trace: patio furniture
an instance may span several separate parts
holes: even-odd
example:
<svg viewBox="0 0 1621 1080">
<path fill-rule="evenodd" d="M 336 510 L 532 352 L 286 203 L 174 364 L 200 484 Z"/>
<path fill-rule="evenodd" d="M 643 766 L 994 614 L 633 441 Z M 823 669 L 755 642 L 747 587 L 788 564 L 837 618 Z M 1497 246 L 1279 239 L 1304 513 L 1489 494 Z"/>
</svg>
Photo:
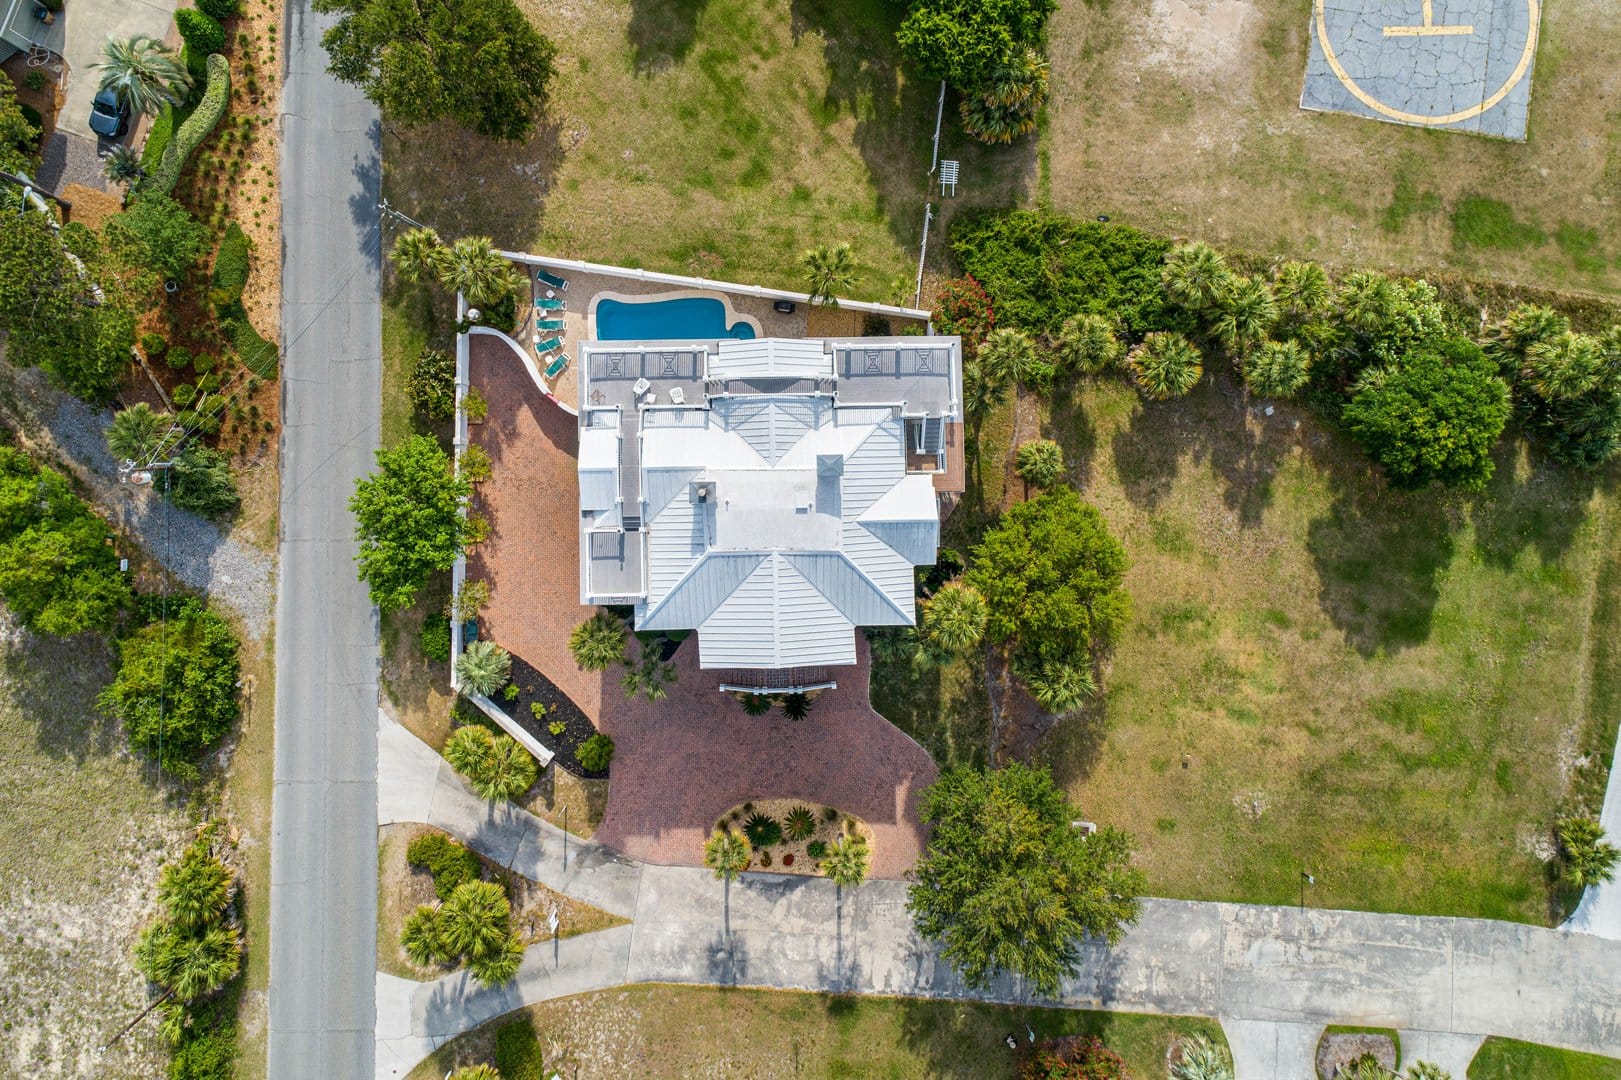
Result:
<svg viewBox="0 0 1621 1080">
<path fill-rule="evenodd" d="M 656 404 L 657 397 L 655 392 L 649 391 L 643 399 L 643 404 L 650 407 Z"/>
<path fill-rule="evenodd" d="M 566 309 L 566 301 L 556 299 L 542 298 L 535 299 L 535 307 L 540 310 L 545 311 L 557 311 Z"/>
<path fill-rule="evenodd" d="M 786 314 L 792 314 L 796 311 L 796 306 L 795 302 L 784 300 L 778 300 L 773 303 L 773 308 L 777 313 Z"/>
<path fill-rule="evenodd" d="M 647 378 L 643 377 L 637 380 L 633 385 L 633 396 L 640 397 L 650 389 L 651 383 Z"/>
<path fill-rule="evenodd" d="M 684 391 L 682 387 L 677 386 L 670 389 L 669 394 L 672 403 L 679 405 L 684 404 Z"/>
<path fill-rule="evenodd" d="M 561 331 L 565 329 L 565 321 L 562 319 L 539 319 L 536 323 L 537 330 L 544 331 Z"/>
<path fill-rule="evenodd" d="M 562 338 L 554 336 L 534 345 L 537 354 L 545 354 L 562 347 Z"/>
<path fill-rule="evenodd" d="M 572 360 L 567 353 L 561 353 L 545 368 L 545 378 L 554 379 L 564 371 Z"/>
<path fill-rule="evenodd" d="M 568 286 L 568 280 L 543 270 L 537 270 L 535 275 L 538 282 L 542 282 L 556 289 L 567 290 Z"/>
</svg>

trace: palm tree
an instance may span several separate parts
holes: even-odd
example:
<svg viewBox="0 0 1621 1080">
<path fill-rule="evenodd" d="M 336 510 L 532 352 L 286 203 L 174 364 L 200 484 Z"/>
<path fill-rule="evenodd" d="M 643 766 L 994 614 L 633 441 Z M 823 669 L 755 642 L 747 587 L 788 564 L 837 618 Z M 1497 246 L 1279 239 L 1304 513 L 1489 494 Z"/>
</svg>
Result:
<svg viewBox="0 0 1621 1080">
<path fill-rule="evenodd" d="M 1022 330 L 1004 326 L 992 331 L 979 348 L 978 363 L 983 373 L 1004 385 L 1015 384 L 1028 385 L 1039 370 L 1041 362 L 1032 338 Z"/>
<path fill-rule="evenodd" d="M 469 693 L 490 696 L 508 683 L 511 666 L 511 655 L 491 640 L 478 640 L 469 644 L 460 657 L 456 659 L 455 670 L 462 686 Z"/>
<path fill-rule="evenodd" d="M 621 682 L 627 697 L 633 697 L 638 693 L 644 694 L 651 703 L 661 700 L 667 695 L 666 684 L 676 682 L 677 674 L 674 664 L 664 663 L 658 646 L 644 644 L 637 665 L 628 668 Z"/>
<path fill-rule="evenodd" d="M 1182 1042 L 1180 1049 L 1180 1059 L 1171 1069 L 1171 1080 L 1234 1080 L 1234 1069 L 1230 1053 L 1226 1048 L 1212 1043 L 1206 1035 L 1198 1034 Z"/>
<path fill-rule="evenodd" d="M 964 362 L 964 409 L 968 418 L 976 422 L 980 420 L 1006 397 L 1007 384 L 995 377 L 976 360 Z"/>
<path fill-rule="evenodd" d="M 839 294 L 850 290 L 854 282 L 855 261 L 850 243 L 842 243 L 830 248 L 824 245 L 806 250 L 801 254 L 800 263 L 805 275 L 810 302 L 837 308 Z"/>
<path fill-rule="evenodd" d="M 450 253 L 435 230 L 425 227 L 409 229 L 397 237 L 390 251 L 390 257 L 400 278 L 409 283 L 418 284 L 443 278 L 450 270 Z"/>
<path fill-rule="evenodd" d="M 117 413 L 107 431 L 106 442 L 109 450 L 116 458 L 146 464 L 160 444 L 164 433 L 170 429 L 173 420 L 168 414 L 155 411 L 145 402 L 140 402 Z"/>
<path fill-rule="evenodd" d="M 449 1074 L 448 1080 L 502 1080 L 501 1074 L 494 1066 L 481 1063 L 462 1067 Z"/>
<path fill-rule="evenodd" d="M 1365 1054 L 1340 1068 L 1335 1075 L 1340 1080 L 1399 1080 L 1397 1074 L 1386 1068 L 1373 1054 Z"/>
<path fill-rule="evenodd" d="M 1243 378 L 1250 391 L 1264 397 L 1290 398 L 1310 380 L 1309 355 L 1298 343 L 1289 340 L 1280 342 L 1270 341 L 1263 342 L 1249 353 L 1242 365 Z"/>
<path fill-rule="evenodd" d="M 1597 388 L 1604 374 L 1605 356 L 1598 339 L 1566 330 L 1554 336 L 1535 341 L 1526 350 L 1520 379 L 1545 401 L 1569 401 L 1580 397 Z"/>
<path fill-rule="evenodd" d="M 1196 314 L 1202 314 L 1211 309 L 1228 286 L 1232 276 L 1223 256 L 1208 244 L 1198 241 L 1176 247 L 1165 256 L 1161 279 L 1166 294 L 1176 304 Z"/>
<path fill-rule="evenodd" d="M 1277 305 L 1270 286 L 1258 277 L 1239 276 L 1232 279 L 1228 287 L 1219 294 L 1214 305 L 1211 333 L 1233 355 L 1240 354 L 1264 338 L 1277 320 Z"/>
<path fill-rule="evenodd" d="M 507 934 L 511 908 L 502 886 L 498 883 L 479 880 L 466 882 L 458 886 L 439 909 L 439 919 L 445 950 L 452 955 L 462 955 L 470 960 L 495 954 L 503 948 Z"/>
<path fill-rule="evenodd" d="M 923 629 L 932 643 L 951 653 L 964 653 L 978 646 L 983 637 L 988 617 L 988 609 L 984 597 L 972 586 L 956 578 L 943 586 L 923 603 Z"/>
<path fill-rule="evenodd" d="M 1097 684 L 1089 666 L 1052 660 L 1047 660 L 1029 669 L 1017 671 L 1021 679 L 1042 708 L 1053 714 L 1062 714 L 1077 708 L 1097 692 Z"/>
<path fill-rule="evenodd" d="M 743 710 L 749 717 L 760 717 L 769 713 L 773 706 L 772 700 L 769 696 L 761 694 L 742 694 L 740 700 Z"/>
<path fill-rule="evenodd" d="M 1118 362 L 1123 354 L 1112 320 L 1102 315 L 1091 313 L 1077 313 L 1064 321 L 1054 343 L 1054 351 L 1062 363 L 1083 373 L 1094 375 L 1103 372 Z"/>
<path fill-rule="evenodd" d="M 468 962 L 468 966 L 475 979 L 487 986 L 501 985 L 515 978 L 523 959 L 525 947 L 520 937 L 515 933 L 508 931 L 497 947 L 493 951 L 483 955 L 471 957 Z"/>
<path fill-rule="evenodd" d="M 126 145 L 118 145 L 103 156 L 103 173 L 106 178 L 114 183 L 133 184 L 144 178 L 145 174 L 140 153 Z"/>
<path fill-rule="evenodd" d="M 444 962 L 447 956 L 437 908 L 422 904 L 406 920 L 402 929 L 401 944 L 412 962 L 425 967 Z"/>
<path fill-rule="evenodd" d="M 1611 881 L 1621 852 L 1613 845 L 1605 841 L 1602 825 L 1592 817 L 1568 817 L 1559 820 L 1556 826 L 1560 847 L 1565 859 L 1564 879 L 1573 887 L 1579 889 Z"/>
<path fill-rule="evenodd" d="M 1174 331 L 1151 332 L 1129 355 L 1128 360 L 1138 384 L 1151 399 L 1162 400 L 1184 395 L 1192 389 L 1202 374 L 1202 361 L 1197 347 L 1182 333 Z"/>
<path fill-rule="evenodd" d="M 1036 439 L 1020 444 L 1015 454 L 1015 468 L 1022 480 L 1039 488 L 1051 488 L 1061 480 L 1064 468 L 1062 449 L 1056 441 L 1049 439 Z"/>
<path fill-rule="evenodd" d="M 471 305 L 481 307 L 490 305 L 517 287 L 519 281 L 509 262 L 499 251 L 489 237 L 472 236 L 460 238 L 453 242 L 440 267 L 440 279 L 445 286 L 464 295 Z"/>
<path fill-rule="evenodd" d="M 624 623 L 609 611 L 599 610 L 589 619 L 576 626 L 570 635 L 569 647 L 578 666 L 585 671 L 601 671 L 614 664 L 626 663 L 627 638 Z"/>
<path fill-rule="evenodd" d="M 715 877 L 729 881 L 748 868 L 752 855 L 752 847 L 747 837 L 737 830 L 717 828 L 704 844 L 704 866 L 713 870 Z"/>
<path fill-rule="evenodd" d="M 971 137 L 984 143 L 1005 144 L 1035 129 L 1040 108 L 1046 99 L 1048 88 L 1048 65 L 1041 52 L 1025 48 L 996 67 L 984 86 L 964 96 L 959 110 L 964 128 Z"/>
<path fill-rule="evenodd" d="M 1483 343 L 1483 351 L 1498 363 L 1503 373 L 1511 377 L 1519 377 L 1521 364 L 1532 346 L 1559 336 L 1571 330 L 1568 318 L 1549 307 L 1531 304 L 1520 304 L 1491 329 Z"/>
<path fill-rule="evenodd" d="M 475 791 L 486 801 L 517 800 L 536 782 L 538 770 L 534 757 L 511 736 L 492 737 L 492 746 L 487 768 L 480 774 L 470 778 Z"/>
<path fill-rule="evenodd" d="M 1338 296 L 1341 320 L 1354 331 L 1365 336 L 1377 334 L 1387 327 L 1403 298 L 1395 284 L 1385 275 L 1370 271 L 1358 271 L 1349 275 L 1341 285 Z"/>
<path fill-rule="evenodd" d="M 1451 1074 L 1432 1063 L 1424 1061 L 1416 1061 L 1406 1069 L 1406 1080 L 1452 1080 Z"/>
<path fill-rule="evenodd" d="M 821 862 L 821 869 L 828 878 L 841 888 L 857 886 L 864 880 L 868 872 L 869 852 L 865 839 L 858 834 L 849 833 L 831 843 Z"/>
<path fill-rule="evenodd" d="M 793 693 L 783 696 L 781 703 L 785 717 L 792 721 L 799 721 L 805 719 L 810 710 L 812 702 L 810 697 L 804 693 Z"/>
<path fill-rule="evenodd" d="M 206 839 L 189 846 L 179 860 L 164 866 L 161 872 L 158 887 L 159 902 L 176 925 L 185 931 L 194 931 L 219 921 L 229 904 L 234 877 L 220 860 L 211 855 Z"/>
<path fill-rule="evenodd" d="M 126 39 L 109 39 L 104 45 L 104 62 L 93 67 L 102 72 L 98 88 L 104 90 L 111 89 L 126 106 L 136 113 L 155 115 L 166 105 L 180 105 L 191 86 L 191 78 L 175 52 L 156 39 L 145 35 L 137 35 Z"/>
<path fill-rule="evenodd" d="M 189 1002 L 217 990 L 235 976 L 240 967 L 241 943 L 239 931 L 234 926 L 214 925 L 197 934 L 187 933 L 175 923 L 163 921 L 149 928 L 137 944 L 137 966 L 148 979 L 166 991 L 161 1000 L 175 999 Z"/>
<path fill-rule="evenodd" d="M 444 756 L 455 771 L 466 777 L 487 773 L 493 752 L 494 740 L 492 733 L 482 726 L 471 724 L 455 729 L 445 744 Z"/>
<path fill-rule="evenodd" d="M 1326 273 L 1319 264 L 1290 260 L 1279 267 L 1274 283 L 1273 290 L 1282 315 L 1293 323 L 1302 323 L 1318 317 L 1326 311 L 1329 299 L 1329 283 Z"/>
</svg>

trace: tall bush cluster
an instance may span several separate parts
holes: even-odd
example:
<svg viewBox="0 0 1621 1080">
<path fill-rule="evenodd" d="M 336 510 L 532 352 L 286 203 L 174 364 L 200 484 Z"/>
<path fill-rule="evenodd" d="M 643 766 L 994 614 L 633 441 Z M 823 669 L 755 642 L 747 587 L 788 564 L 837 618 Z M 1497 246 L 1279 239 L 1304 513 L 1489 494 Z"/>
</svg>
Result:
<svg viewBox="0 0 1621 1080">
<path fill-rule="evenodd" d="M 1046 19 L 1056 7 L 1054 0 L 914 0 L 896 35 L 900 45 L 929 78 L 945 80 L 961 97 L 960 114 L 966 132 L 985 143 L 1007 143 L 1034 130 L 1048 89 L 1048 67 L 1044 55 Z"/>
</svg>

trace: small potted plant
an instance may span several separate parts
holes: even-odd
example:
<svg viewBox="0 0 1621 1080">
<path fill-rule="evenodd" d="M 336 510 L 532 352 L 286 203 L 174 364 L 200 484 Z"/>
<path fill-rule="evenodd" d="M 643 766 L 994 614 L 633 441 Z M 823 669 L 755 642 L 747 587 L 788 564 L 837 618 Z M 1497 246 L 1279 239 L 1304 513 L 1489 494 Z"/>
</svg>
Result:
<svg viewBox="0 0 1621 1080">
<path fill-rule="evenodd" d="M 488 403 L 484 397 L 478 389 L 474 387 L 469 389 L 463 399 L 462 408 L 470 423 L 481 424 L 487 419 Z"/>
</svg>

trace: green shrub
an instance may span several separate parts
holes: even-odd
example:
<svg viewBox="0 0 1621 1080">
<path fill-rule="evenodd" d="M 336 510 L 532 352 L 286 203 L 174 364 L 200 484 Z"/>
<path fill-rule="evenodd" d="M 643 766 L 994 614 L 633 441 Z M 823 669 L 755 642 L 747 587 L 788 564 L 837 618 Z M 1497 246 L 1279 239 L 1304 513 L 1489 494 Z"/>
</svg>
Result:
<svg viewBox="0 0 1621 1080">
<path fill-rule="evenodd" d="M 497 1030 L 495 1040 L 495 1066 L 503 1080 L 545 1080 L 541 1044 L 529 1019 L 521 1019 L 504 1025 Z"/>
<path fill-rule="evenodd" d="M 189 368 L 193 362 L 194 356 L 192 350 L 184 345 L 174 345 L 167 350 L 166 361 L 171 369 L 179 371 Z"/>
<path fill-rule="evenodd" d="M 196 7 L 216 21 L 223 21 L 238 14 L 240 9 L 240 0 L 198 0 Z"/>
<path fill-rule="evenodd" d="M 808 839 L 815 831 L 817 820 L 815 813 L 807 806 L 795 806 L 784 817 L 784 831 L 790 839 L 798 841 Z"/>
<path fill-rule="evenodd" d="M 216 52 L 207 57 L 207 88 L 195 110 L 180 126 L 164 148 L 157 166 L 149 171 L 148 178 L 142 185 L 142 190 L 167 194 L 174 188 L 190 154 L 206 139 L 228 108 L 230 93 L 230 66 L 225 57 Z M 176 16 L 186 13 L 190 9 L 182 9 Z"/>
<path fill-rule="evenodd" d="M 456 360 L 449 352 L 425 347 L 420 354 L 408 380 L 407 390 L 415 409 L 430 419 L 447 420 L 454 414 L 455 400 Z"/>
<path fill-rule="evenodd" d="M 262 337 L 252 325 L 239 300 L 218 309 L 221 326 L 243 364 L 254 376 L 265 379 L 274 378 L 278 369 L 279 353 L 276 345 Z"/>
<path fill-rule="evenodd" d="M 144 172 L 149 176 L 157 167 L 174 134 L 177 123 L 175 108 L 166 104 L 152 122 L 141 155 L 141 164 Z"/>
<path fill-rule="evenodd" d="M 599 732 L 586 739 L 576 748 L 575 755 L 577 761 L 586 771 L 599 772 L 608 768 L 614 752 L 614 744 L 611 738 Z"/>
<path fill-rule="evenodd" d="M 174 388 L 171 393 L 171 398 L 176 405 L 183 406 L 190 405 L 196 398 L 196 387 L 189 383 L 181 383 Z"/>
<path fill-rule="evenodd" d="M 230 516 L 240 507 L 240 499 L 227 454 L 192 441 L 187 444 L 175 460 L 164 493 L 174 505 L 182 509 L 216 519 Z"/>
<path fill-rule="evenodd" d="M 440 833 L 424 833 L 412 841 L 407 850 L 407 862 L 413 866 L 427 870 L 433 877 L 436 895 L 445 901 L 462 883 L 478 880 L 481 872 L 481 864 L 477 854 L 462 844 Z"/>
<path fill-rule="evenodd" d="M 807 845 L 807 855 L 813 859 L 820 859 L 825 856 L 827 849 L 827 842 L 820 840 L 812 840 Z"/>
<path fill-rule="evenodd" d="M 431 613 L 425 617 L 419 636 L 419 646 L 424 655 L 430 660 L 441 663 L 449 662 L 451 649 L 451 627 L 449 618 L 441 613 Z"/>
<path fill-rule="evenodd" d="M 222 239 L 215 259 L 213 275 L 213 300 L 216 305 L 227 304 L 240 299 L 249 276 L 251 243 L 239 225 L 234 221 L 229 224 Z"/>
<path fill-rule="evenodd" d="M 193 8 L 181 8 L 174 13 L 174 22 L 189 51 L 194 55 L 200 54 L 207 56 L 218 53 L 225 47 L 225 32 L 218 20 L 201 10 Z"/>
<path fill-rule="evenodd" d="M 156 359 L 162 357 L 168 349 L 168 342 L 162 335 L 152 332 L 141 334 L 139 344 L 143 353 L 150 359 Z"/>
<path fill-rule="evenodd" d="M 210 353 L 198 353 L 193 357 L 192 369 L 195 373 L 201 376 L 210 374 L 215 366 L 216 360 Z"/>
</svg>

